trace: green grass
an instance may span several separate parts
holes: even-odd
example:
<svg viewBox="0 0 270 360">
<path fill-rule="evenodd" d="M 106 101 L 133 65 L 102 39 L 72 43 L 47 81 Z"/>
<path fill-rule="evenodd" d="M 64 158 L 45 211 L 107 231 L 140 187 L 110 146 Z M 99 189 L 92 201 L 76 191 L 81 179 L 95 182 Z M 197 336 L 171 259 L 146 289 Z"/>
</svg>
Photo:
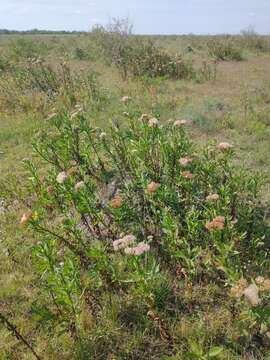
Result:
<svg viewBox="0 0 270 360">
<path fill-rule="evenodd" d="M 226 297 L 219 286 L 210 280 L 182 290 L 176 304 L 171 292 L 174 279 L 165 271 L 158 280 L 156 287 L 151 290 L 155 297 L 158 311 L 164 316 L 166 325 L 175 338 L 174 355 L 160 337 L 158 323 L 151 321 L 147 315 L 147 306 L 134 299 L 133 294 L 124 295 L 116 291 L 102 293 L 99 300 L 102 311 L 97 308 L 99 316 L 97 323 L 89 314 L 88 307 L 82 310 L 79 321 L 86 334 L 78 343 L 66 332 L 59 336 L 61 329 L 55 317 L 56 309 L 47 305 L 51 300 L 50 296 L 41 286 L 41 277 L 33 259 L 33 247 L 40 239 L 36 234 L 20 229 L 18 225 L 22 214 L 30 205 L 35 197 L 29 183 L 29 176 L 22 164 L 22 159 L 33 157 L 32 142 L 36 133 L 42 129 L 51 130 L 52 122 L 46 118 L 52 113 L 67 109 L 72 112 L 76 103 L 82 107 L 88 122 L 105 129 L 109 126 L 110 120 L 117 119 L 125 126 L 128 116 L 124 112 L 138 118 L 143 113 L 149 113 L 165 122 L 170 119 L 187 118 L 194 121 L 189 133 L 197 147 L 209 141 L 227 141 L 234 144 L 237 154 L 236 163 L 244 163 L 247 168 L 263 173 L 263 189 L 261 202 L 265 207 L 270 199 L 270 161 L 269 157 L 270 127 L 269 117 L 270 109 L 270 75 L 268 69 L 270 58 L 266 44 L 269 39 L 255 40 L 236 37 L 231 40 L 245 52 L 245 59 L 239 63 L 228 61 L 218 64 L 216 77 L 199 83 L 195 80 L 176 80 L 159 77 L 154 79 L 144 78 L 123 80 L 116 67 L 107 65 L 97 52 L 96 44 L 87 36 L 29 36 L 23 41 L 17 36 L 0 36 L 0 54 L 11 60 L 13 67 L 25 69 L 27 56 L 40 56 L 57 71 L 60 63 L 66 60 L 71 71 L 78 75 L 75 92 L 61 91 L 53 98 L 41 92 L 33 94 L 27 92 L 29 84 L 21 82 L 22 90 L 18 90 L 12 81 L 14 75 L 8 66 L 4 73 L 0 71 L 0 85 L 9 80 L 10 89 L 3 87 L 0 96 L 0 200 L 5 211 L 0 214 L 0 310 L 16 325 L 18 329 L 31 343 L 43 359 L 120 359 L 154 359 L 175 360 L 186 359 L 189 351 L 192 359 L 208 359 L 212 348 L 218 345 L 225 349 L 216 359 L 267 359 L 270 355 L 269 339 L 264 335 L 256 335 L 248 330 L 250 318 L 235 305 L 230 297 Z M 211 37 L 181 37 L 152 37 L 153 42 L 172 54 L 181 53 L 199 69 L 204 61 L 211 63 L 207 46 Z M 0 359 L 34 359 L 31 354 L 4 326 L 0 326 Z M 81 82 L 90 72 L 97 74 L 98 101 L 88 94 Z M 125 104 L 120 101 L 124 95 L 131 96 L 131 101 Z M 41 168 L 41 173 L 45 173 L 47 168 L 34 156 Z M 266 211 L 265 220 L 269 222 L 269 215 Z M 185 51 L 190 45 L 192 52 Z"/>
</svg>

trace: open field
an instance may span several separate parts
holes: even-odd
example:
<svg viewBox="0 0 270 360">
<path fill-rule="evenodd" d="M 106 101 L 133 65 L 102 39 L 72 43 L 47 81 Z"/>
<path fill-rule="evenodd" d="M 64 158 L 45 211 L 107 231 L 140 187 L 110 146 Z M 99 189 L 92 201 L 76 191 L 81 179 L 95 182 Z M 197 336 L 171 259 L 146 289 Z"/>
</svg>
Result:
<svg viewBox="0 0 270 360">
<path fill-rule="evenodd" d="M 172 359 L 270 359 L 270 295 L 263 293 L 261 306 L 250 307 L 243 298 L 234 300 L 230 292 L 244 276 L 248 285 L 259 276 L 270 279 L 269 262 L 270 136 L 270 39 L 266 38 L 180 36 L 138 37 L 137 42 L 152 40 L 155 46 L 171 56 L 180 55 L 165 75 L 155 67 L 156 73 L 134 75 L 142 66 L 135 67 L 135 54 L 131 58 L 111 59 L 104 40 L 98 33 L 89 35 L 0 35 L 0 313 L 6 316 L 28 340 L 42 359 L 118 359 Z M 241 184 L 241 177 L 230 184 L 232 191 L 239 191 L 239 214 L 243 211 L 243 223 L 251 224 L 247 209 L 262 209 L 260 230 L 241 229 L 242 223 L 239 215 L 239 230 L 232 229 L 237 219 L 232 217 L 224 236 L 244 243 L 243 247 L 230 243 L 221 260 L 209 244 L 209 252 L 196 252 L 202 246 L 197 244 L 175 260 L 173 254 L 177 251 L 169 246 L 165 253 L 170 254 L 167 267 L 165 258 L 157 265 L 146 257 L 141 260 L 149 278 L 143 277 L 139 262 L 133 259 L 128 265 L 120 258 L 112 258 L 112 251 L 98 247 L 85 251 L 92 261 L 88 268 L 78 265 L 82 259 L 77 260 L 60 246 L 54 250 L 53 235 L 38 233 L 37 218 L 48 209 L 50 222 L 57 230 L 60 216 L 47 208 L 53 206 L 50 198 L 43 194 L 42 181 L 48 186 L 53 176 L 50 163 L 45 158 L 67 161 L 64 147 L 75 146 L 74 139 L 68 132 L 75 122 L 79 132 L 87 124 L 107 132 L 112 121 L 117 120 L 124 129 L 143 114 L 149 114 L 163 124 L 168 138 L 185 145 L 182 137 L 177 138 L 166 128 L 169 120 L 187 119 L 192 122 L 187 131 L 195 147 L 195 158 L 205 144 L 225 142 L 232 144 L 235 154 L 233 164 L 236 174 L 243 164 L 249 176 L 254 173 L 254 180 L 246 187 Z M 162 238 L 171 231 L 172 218 L 161 217 L 157 203 L 167 204 L 166 209 L 177 206 L 160 191 L 156 202 L 148 199 L 152 212 L 146 213 L 153 223 L 133 223 L 125 212 L 115 208 L 108 217 L 115 217 L 117 225 L 111 226 L 112 240 L 126 234 L 125 222 L 130 221 L 132 229 L 138 237 L 145 235 Z M 228 197 L 216 208 L 204 210 L 197 203 L 183 204 L 184 209 L 203 211 L 197 217 L 226 214 L 231 194 L 227 194 L 225 184 L 220 182 L 204 190 L 203 175 L 198 176 L 198 187 L 181 189 L 196 199 L 209 190 L 215 190 Z M 0 328 L 0 359 L 35 359 L 30 350 L 3 324 Z M 143 168 L 133 157 L 140 151 L 134 145 L 144 130 L 134 125 L 136 136 L 121 149 L 123 139 L 116 134 L 115 141 L 121 150 L 118 154 L 123 164 L 133 161 L 146 179 L 136 179 L 136 184 L 146 184 L 148 162 Z M 71 261 L 64 275 L 60 271 L 50 275 L 40 250 L 43 241 L 56 252 L 53 256 L 59 263 Z M 240 53 L 238 61 L 230 59 L 216 59 L 217 43 L 223 46 L 229 42 Z M 19 226 L 21 216 L 36 203 L 37 208 L 30 229 Z M 195 237 L 206 236 L 202 230 L 192 232 L 196 226 L 185 221 L 183 227 Z M 27 159 L 32 159 L 38 169 L 39 182 L 26 166 Z M 262 184 L 262 191 L 253 199 L 249 192 L 258 179 Z M 49 156 L 58 130 L 64 143 L 60 146 L 55 139 L 55 158 Z M 46 135 L 41 147 L 33 150 L 33 140 Z M 63 192 L 59 195 L 82 204 L 84 200 Z M 127 184 L 126 198 L 136 196 L 136 191 Z M 159 133 L 160 152 L 164 151 L 166 139 Z M 223 265 L 226 258 L 234 259 L 238 257 L 237 265 Z M 202 158 L 194 168 L 204 174 L 204 162 Z M 219 234 L 209 232 L 209 241 L 220 241 Z M 106 219 L 107 214 L 97 213 L 95 223 Z M 104 161 L 111 156 L 103 153 L 96 168 Z M 89 269 L 97 260 L 95 278 Z M 162 234 L 156 229 L 158 221 L 163 222 Z M 67 167 L 53 164 L 56 169 L 65 171 Z M 70 223 L 63 234 L 72 234 Z M 168 181 L 178 175 L 166 174 Z M 85 146 L 82 158 L 91 149 Z M 66 286 L 65 290 L 57 276 L 61 277 Z M 141 154 L 147 157 L 146 144 Z M 127 159 L 120 156 L 125 148 Z M 196 262 L 198 257 L 204 257 L 201 264 Z M 168 187 L 166 195 L 176 189 Z M 146 261 L 151 262 L 151 272 L 147 266 Z M 162 257 L 157 246 L 157 258 Z M 81 275 L 78 287 L 74 284 Z M 72 266 L 77 269 L 70 276 Z M 226 168 L 227 177 L 232 168 Z M 218 156 L 214 164 L 220 165 Z M 92 178 L 96 174 L 93 164 Z M 218 170 L 212 170 L 218 178 Z M 155 183 L 161 183 L 162 175 Z"/>
</svg>

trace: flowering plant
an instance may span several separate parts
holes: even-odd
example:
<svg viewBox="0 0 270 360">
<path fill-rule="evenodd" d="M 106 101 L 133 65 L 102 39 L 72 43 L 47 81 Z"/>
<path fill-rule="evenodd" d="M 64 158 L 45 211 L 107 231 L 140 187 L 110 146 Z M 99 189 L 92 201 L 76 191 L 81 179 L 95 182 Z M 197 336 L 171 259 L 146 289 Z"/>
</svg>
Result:
<svg viewBox="0 0 270 360">
<path fill-rule="evenodd" d="M 106 131 L 91 125 L 82 112 L 72 115 L 66 112 L 54 116 L 51 120 L 52 129 L 50 133 L 43 133 L 34 144 L 34 149 L 48 165 L 46 177 L 40 177 L 38 170 L 32 162 L 27 162 L 35 195 L 31 208 L 26 211 L 21 220 L 24 226 L 29 223 L 40 239 L 34 250 L 35 258 L 42 275 L 42 282 L 52 295 L 53 302 L 58 310 L 59 322 L 76 340 L 83 329 L 81 318 L 86 305 L 92 317 L 97 319 L 103 306 L 107 306 L 111 294 L 115 293 L 127 300 L 137 301 L 157 326 L 160 336 L 172 350 L 174 339 L 162 317 L 168 311 L 166 301 L 168 294 L 177 301 L 180 290 L 188 290 L 207 279 L 213 281 L 226 292 L 226 287 L 233 286 L 241 277 L 252 278 L 259 270 L 261 274 L 269 265 L 267 247 L 265 243 L 259 203 L 260 178 L 246 172 L 233 162 L 236 149 L 230 143 L 211 144 L 200 150 L 191 143 L 186 128 L 191 123 L 186 120 L 177 120 L 173 123 L 160 121 L 151 115 L 144 114 L 140 117 L 136 114 L 129 113 L 124 124 L 114 121 Z M 255 303 L 258 296 L 253 287 L 245 290 L 245 296 Z M 167 285 L 159 287 L 160 281 Z"/>
</svg>

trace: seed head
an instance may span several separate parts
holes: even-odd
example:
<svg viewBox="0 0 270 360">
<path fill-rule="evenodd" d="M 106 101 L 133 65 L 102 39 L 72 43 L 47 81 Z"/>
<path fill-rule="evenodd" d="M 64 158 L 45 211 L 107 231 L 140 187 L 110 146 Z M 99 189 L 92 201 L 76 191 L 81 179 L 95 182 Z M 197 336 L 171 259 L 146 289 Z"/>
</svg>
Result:
<svg viewBox="0 0 270 360">
<path fill-rule="evenodd" d="M 256 277 L 255 281 L 258 285 L 262 285 L 263 284 L 265 280 L 264 277 L 260 276 L 259 276 L 257 277 Z"/>
<path fill-rule="evenodd" d="M 190 121 L 188 120 L 183 119 L 181 120 L 176 120 L 173 125 L 176 127 L 180 127 L 190 124 Z"/>
<path fill-rule="evenodd" d="M 149 184 L 148 185 L 146 191 L 146 193 L 150 194 L 154 193 L 158 190 L 161 185 L 160 183 L 157 183 L 153 181 Z"/>
<path fill-rule="evenodd" d="M 26 226 L 29 221 L 32 217 L 33 214 L 32 211 L 28 210 L 30 211 L 28 211 L 22 215 L 21 219 L 20 220 L 20 226 L 22 227 Z"/>
<path fill-rule="evenodd" d="M 113 244 L 114 251 L 119 251 L 117 250 L 123 249 L 132 244 L 136 241 L 136 237 L 133 235 L 127 235 L 119 239 L 114 241 Z"/>
<path fill-rule="evenodd" d="M 139 256 L 146 252 L 148 252 L 150 250 L 150 246 L 147 244 L 143 242 L 142 242 L 137 245 L 139 246 L 133 247 L 129 247 L 125 248 L 124 252 L 126 253 L 126 254 Z"/>
<path fill-rule="evenodd" d="M 265 279 L 263 282 L 263 284 L 261 284 L 260 289 L 262 291 L 269 291 L 270 289 L 270 279 Z"/>
<path fill-rule="evenodd" d="M 67 179 L 68 178 L 68 174 L 64 171 L 61 172 L 57 175 L 56 180 L 59 184 L 63 184 Z"/>
<path fill-rule="evenodd" d="M 81 189 L 85 186 L 85 183 L 83 181 L 79 181 L 81 182 L 76 183 L 74 187 L 75 191 L 79 191 Z"/>
<path fill-rule="evenodd" d="M 231 295 L 236 298 L 240 298 L 242 296 L 245 289 L 248 285 L 246 279 L 242 278 L 231 288 Z"/>
<path fill-rule="evenodd" d="M 159 123 L 158 119 L 154 118 L 151 118 L 148 122 L 148 126 L 151 127 L 156 127 L 160 124 Z"/>
<path fill-rule="evenodd" d="M 181 173 L 182 177 L 186 178 L 187 179 L 191 179 L 195 176 L 189 171 L 185 171 Z"/>
<path fill-rule="evenodd" d="M 259 305 L 260 301 L 259 295 L 259 291 L 258 287 L 254 284 L 251 284 L 245 289 L 243 293 L 247 302 L 252 306 L 256 306 Z"/>
<path fill-rule="evenodd" d="M 193 160 L 192 159 L 187 157 L 182 157 L 184 158 L 180 158 L 179 161 L 180 165 L 184 167 L 188 166 Z"/>
<path fill-rule="evenodd" d="M 226 142 L 222 142 L 218 144 L 217 147 L 219 150 L 225 151 L 233 148 L 234 147 L 230 144 Z"/>
<path fill-rule="evenodd" d="M 116 195 L 110 202 L 110 206 L 115 209 L 120 208 L 122 205 L 122 199 L 120 195 Z"/>
<path fill-rule="evenodd" d="M 46 189 L 47 193 L 49 194 L 53 194 L 55 190 L 55 188 L 51 185 L 49 185 Z"/>
<path fill-rule="evenodd" d="M 207 196 L 206 199 L 208 201 L 215 201 L 219 200 L 219 195 L 217 194 L 211 194 Z"/>
<path fill-rule="evenodd" d="M 128 96 L 124 96 L 121 98 L 121 102 L 125 103 L 129 101 L 130 100 L 132 99 Z"/>
<path fill-rule="evenodd" d="M 99 136 L 101 140 L 105 139 L 107 135 L 105 132 L 101 132 Z"/>
<path fill-rule="evenodd" d="M 206 223 L 205 227 L 210 231 L 219 230 L 220 230 L 224 229 L 225 223 L 225 217 L 223 216 L 218 216 L 211 221 Z"/>
</svg>

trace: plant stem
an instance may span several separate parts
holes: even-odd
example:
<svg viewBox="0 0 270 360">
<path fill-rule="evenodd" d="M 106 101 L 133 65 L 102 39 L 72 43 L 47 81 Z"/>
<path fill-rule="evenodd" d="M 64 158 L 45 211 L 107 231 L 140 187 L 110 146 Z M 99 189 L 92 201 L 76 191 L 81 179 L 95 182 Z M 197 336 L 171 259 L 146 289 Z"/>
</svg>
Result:
<svg viewBox="0 0 270 360">
<path fill-rule="evenodd" d="M 0 322 L 3 322 L 6 326 L 9 331 L 20 341 L 30 350 L 37 360 L 42 360 L 40 356 L 36 353 L 34 349 L 28 341 L 24 338 L 22 334 L 18 332 L 15 325 L 13 325 L 1 312 L 0 315 Z"/>
</svg>

